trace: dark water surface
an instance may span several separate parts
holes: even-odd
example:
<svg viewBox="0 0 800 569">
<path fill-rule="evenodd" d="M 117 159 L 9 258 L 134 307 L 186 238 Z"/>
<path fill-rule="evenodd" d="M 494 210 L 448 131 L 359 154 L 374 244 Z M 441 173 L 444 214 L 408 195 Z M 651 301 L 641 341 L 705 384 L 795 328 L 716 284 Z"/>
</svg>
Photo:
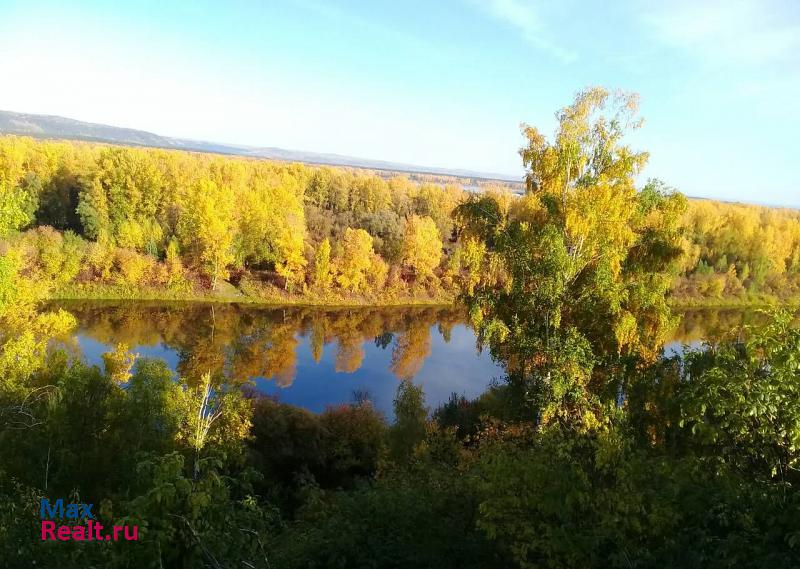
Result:
<svg viewBox="0 0 800 569">
<path fill-rule="evenodd" d="M 477 348 L 475 334 L 468 325 L 463 310 L 452 308 L 364 308 L 338 309 L 299 307 L 282 308 L 185 303 L 95 302 L 62 302 L 57 305 L 71 312 L 79 321 L 76 335 L 65 343 L 73 355 L 102 366 L 101 355 L 121 342 L 142 357 L 162 358 L 183 378 L 200 378 L 204 373 L 221 374 L 236 381 L 253 382 L 257 389 L 282 401 L 318 412 L 331 405 L 351 402 L 366 395 L 389 417 L 398 381 L 407 378 L 423 386 L 429 406 L 434 407 L 447 400 L 452 392 L 474 398 L 503 376 L 502 367 Z M 759 319 L 757 314 L 740 310 L 697 310 L 685 312 L 666 349 L 670 354 L 681 350 L 682 344 L 699 345 L 704 339 L 715 340 L 736 326 Z"/>
</svg>

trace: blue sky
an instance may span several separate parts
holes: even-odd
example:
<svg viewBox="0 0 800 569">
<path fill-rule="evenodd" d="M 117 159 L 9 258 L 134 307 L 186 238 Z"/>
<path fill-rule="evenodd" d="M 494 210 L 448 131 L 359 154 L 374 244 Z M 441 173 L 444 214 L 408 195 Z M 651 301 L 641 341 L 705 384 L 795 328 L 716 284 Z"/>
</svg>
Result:
<svg viewBox="0 0 800 569">
<path fill-rule="evenodd" d="M 0 0 L 0 109 L 55 114 L 189 138 L 343 154 L 433 166 L 454 167 L 521 175 L 519 123 L 528 122 L 549 133 L 555 129 L 554 112 L 588 84 L 640 92 L 645 126 L 630 141 L 652 155 L 645 177 L 658 177 L 689 195 L 800 206 L 800 2 L 795 0 L 595 1 L 464 0 L 390 1 L 321 0 L 267 1 L 96 1 L 51 2 Z"/>
</svg>

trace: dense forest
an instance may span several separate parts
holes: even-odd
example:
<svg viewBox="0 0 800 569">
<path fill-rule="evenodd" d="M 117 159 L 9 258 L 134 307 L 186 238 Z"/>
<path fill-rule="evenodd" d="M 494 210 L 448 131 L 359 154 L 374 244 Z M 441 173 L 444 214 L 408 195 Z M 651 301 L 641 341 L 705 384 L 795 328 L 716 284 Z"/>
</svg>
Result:
<svg viewBox="0 0 800 569">
<path fill-rule="evenodd" d="M 406 177 L 342 168 L 318 167 L 175 151 L 118 147 L 84 143 L 54 142 L 7 136 L 0 139 L 0 248 L 20 251 L 21 270 L 35 278 L 53 281 L 52 295 L 63 297 L 114 298 L 221 298 L 274 302 L 389 304 L 419 302 L 452 302 L 462 285 L 478 278 L 479 243 L 461 236 L 453 222 L 452 211 L 472 194 L 457 185 L 410 181 Z M 681 216 L 683 259 L 672 268 L 671 294 L 677 303 L 758 303 L 793 300 L 800 296 L 800 212 L 793 210 L 689 199 Z M 500 185 L 482 189 L 506 208 L 528 209 L 530 197 L 519 197 Z M 646 187 L 664 191 L 661 182 L 650 181 Z"/>
<path fill-rule="evenodd" d="M 717 341 L 670 358 L 663 354 L 664 339 L 676 323 L 667 297 L 678 281 L 684 294 L 784 294 L 796 277 L 796 218 L 792 213 L 687 200 L 658 182 L 635 187 L 648 156 L 625 145 L 625 135 L 639 125 L 636 96 L 589 88 L 558 113 L 558 130 L 552 138 L 525 126 L 526 194 L 518 199 L 499 191 L 474 194 L 343 171 L 164 152 L 5 140 L 2 218 L 6 235 L 0 272 L 0 557 L 10 567 L 152 568 L 173 567 L 252 567 L 789 568 L 800 564 L 800 332 L 787 311 L 772 312 L 760 326 L 730 330 Z M 148 278 L 167 286 L 222 287 L 223 280 L 321 295 L 434 295 L 450 290 L 466 308 L 481 344 L 503 365 L 505 379 L 472 401 L 458 396 L 431 410 L 420 386 L 398 380 L 393 422 L 386 422 L 366 397 L 315 415 L 275 401 L 230 380 L 198 355 L 176 375 L 161 361 L 139 358 L 122 347 L 105 355 L 103 368 L 87 365 L 52 347 L 51 338 L 67 335 L 75 323 L 68 313 L 41 304 L 61 286 L 91 283 L 137 286 Z M 139 541 L 42 542 L 38 504 L 45 497 L 93 503 L 98 520 L 139 527 Z M 738 222 L 730 227 L 718 221 L 714 212 Z"/>
<path fill-rule="evenodd" d="M 193 290 L 219 289 L 228 278 L 239 286 L 231 290 L 258 298 L 283 291 L 323 299 L 332 297 L 397 298 L 452 298 L 454 276 L 463 268 L 453 235 L 452 209 L 465 197 L 460 187 L 412 183 L 405 178 L 386 179 L 371 173 L 178 152 L 108 147 L 75 143 L 36 142 L 31 139 L 4 138 L 0 152 L 0 189 L 3 203 L 0 229 L 4 234 L 33 225 L 32 229 L 11 239 L 11 246 L 24 251 L 30 270 L 78 294 L 82 285 L 101 284 L 128 295 L 149 287 L 189 296 Z"/>
<path fill-rule="evenodd" d="M 686 231 L 683 247 L 685 254 L 678 277 L 673 288 L 673 293 L 677 299 L 720 299 L 775 298 L 779 300 L 796 299 L 800 291 L 800 210 L 716 202 L 708 200 L 690 200 L 684 222 Z"/>
</svg>

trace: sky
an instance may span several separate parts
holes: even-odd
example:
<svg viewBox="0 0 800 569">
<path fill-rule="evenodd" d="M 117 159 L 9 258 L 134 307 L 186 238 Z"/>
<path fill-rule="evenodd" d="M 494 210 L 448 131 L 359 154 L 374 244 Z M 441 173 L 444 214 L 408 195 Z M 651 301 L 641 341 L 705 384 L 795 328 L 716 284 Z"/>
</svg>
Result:
<svg viewBox="0 0 800 569">
<path fill-rule="evenodd" d="M 458 168 L 522 176 L 520 123 L 530 123 L 548 135 L 555 131 L 555 111 L 571 102 L 576 92 L 592 84 L 639 92 L 645 125 L 628 140 L 633 147 L 651 152 L 644 178 L 656 177 L 688 195 L 800 207 L 800 0 L 701 0 L 657 2 L 630 0 L 362 0 L 206 1 L 137 0 L 52 2 L 32 0 L 0 0 L 0 109 L 53 115 L 145 130 L 176 137 L 339 154 L 429 166 Z"/>
</svg>

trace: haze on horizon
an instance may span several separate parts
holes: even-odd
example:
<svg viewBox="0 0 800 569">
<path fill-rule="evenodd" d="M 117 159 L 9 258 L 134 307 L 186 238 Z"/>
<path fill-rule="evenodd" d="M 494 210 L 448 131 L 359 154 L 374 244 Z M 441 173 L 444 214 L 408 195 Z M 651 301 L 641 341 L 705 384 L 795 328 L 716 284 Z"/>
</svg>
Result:
<svg viewBox="0 0 800 569">
<path fill-rule="evenodd" d="M 800 4 L 791 0 L 678 1 L 657 7 L 634 2 L 541 2 L 521 0 L 460 0 L 393 2 L 297 0 L 270 3 L 151 0 L 59 2 L 0 0 L 0 77 L 0 109 L 62 116 L 190 139 L 331 153 L 422 165 L 522 175 L 520 122 L 532 123 L 548 133 L 555 129 L 554 112 L 588 84 L 640 92 L 645 126 L 630 142 L 652 154 L 644 177 L 657 177 L 689 195 L 800 207 L 796 133 L 800 126 Z"/>
</svg>

